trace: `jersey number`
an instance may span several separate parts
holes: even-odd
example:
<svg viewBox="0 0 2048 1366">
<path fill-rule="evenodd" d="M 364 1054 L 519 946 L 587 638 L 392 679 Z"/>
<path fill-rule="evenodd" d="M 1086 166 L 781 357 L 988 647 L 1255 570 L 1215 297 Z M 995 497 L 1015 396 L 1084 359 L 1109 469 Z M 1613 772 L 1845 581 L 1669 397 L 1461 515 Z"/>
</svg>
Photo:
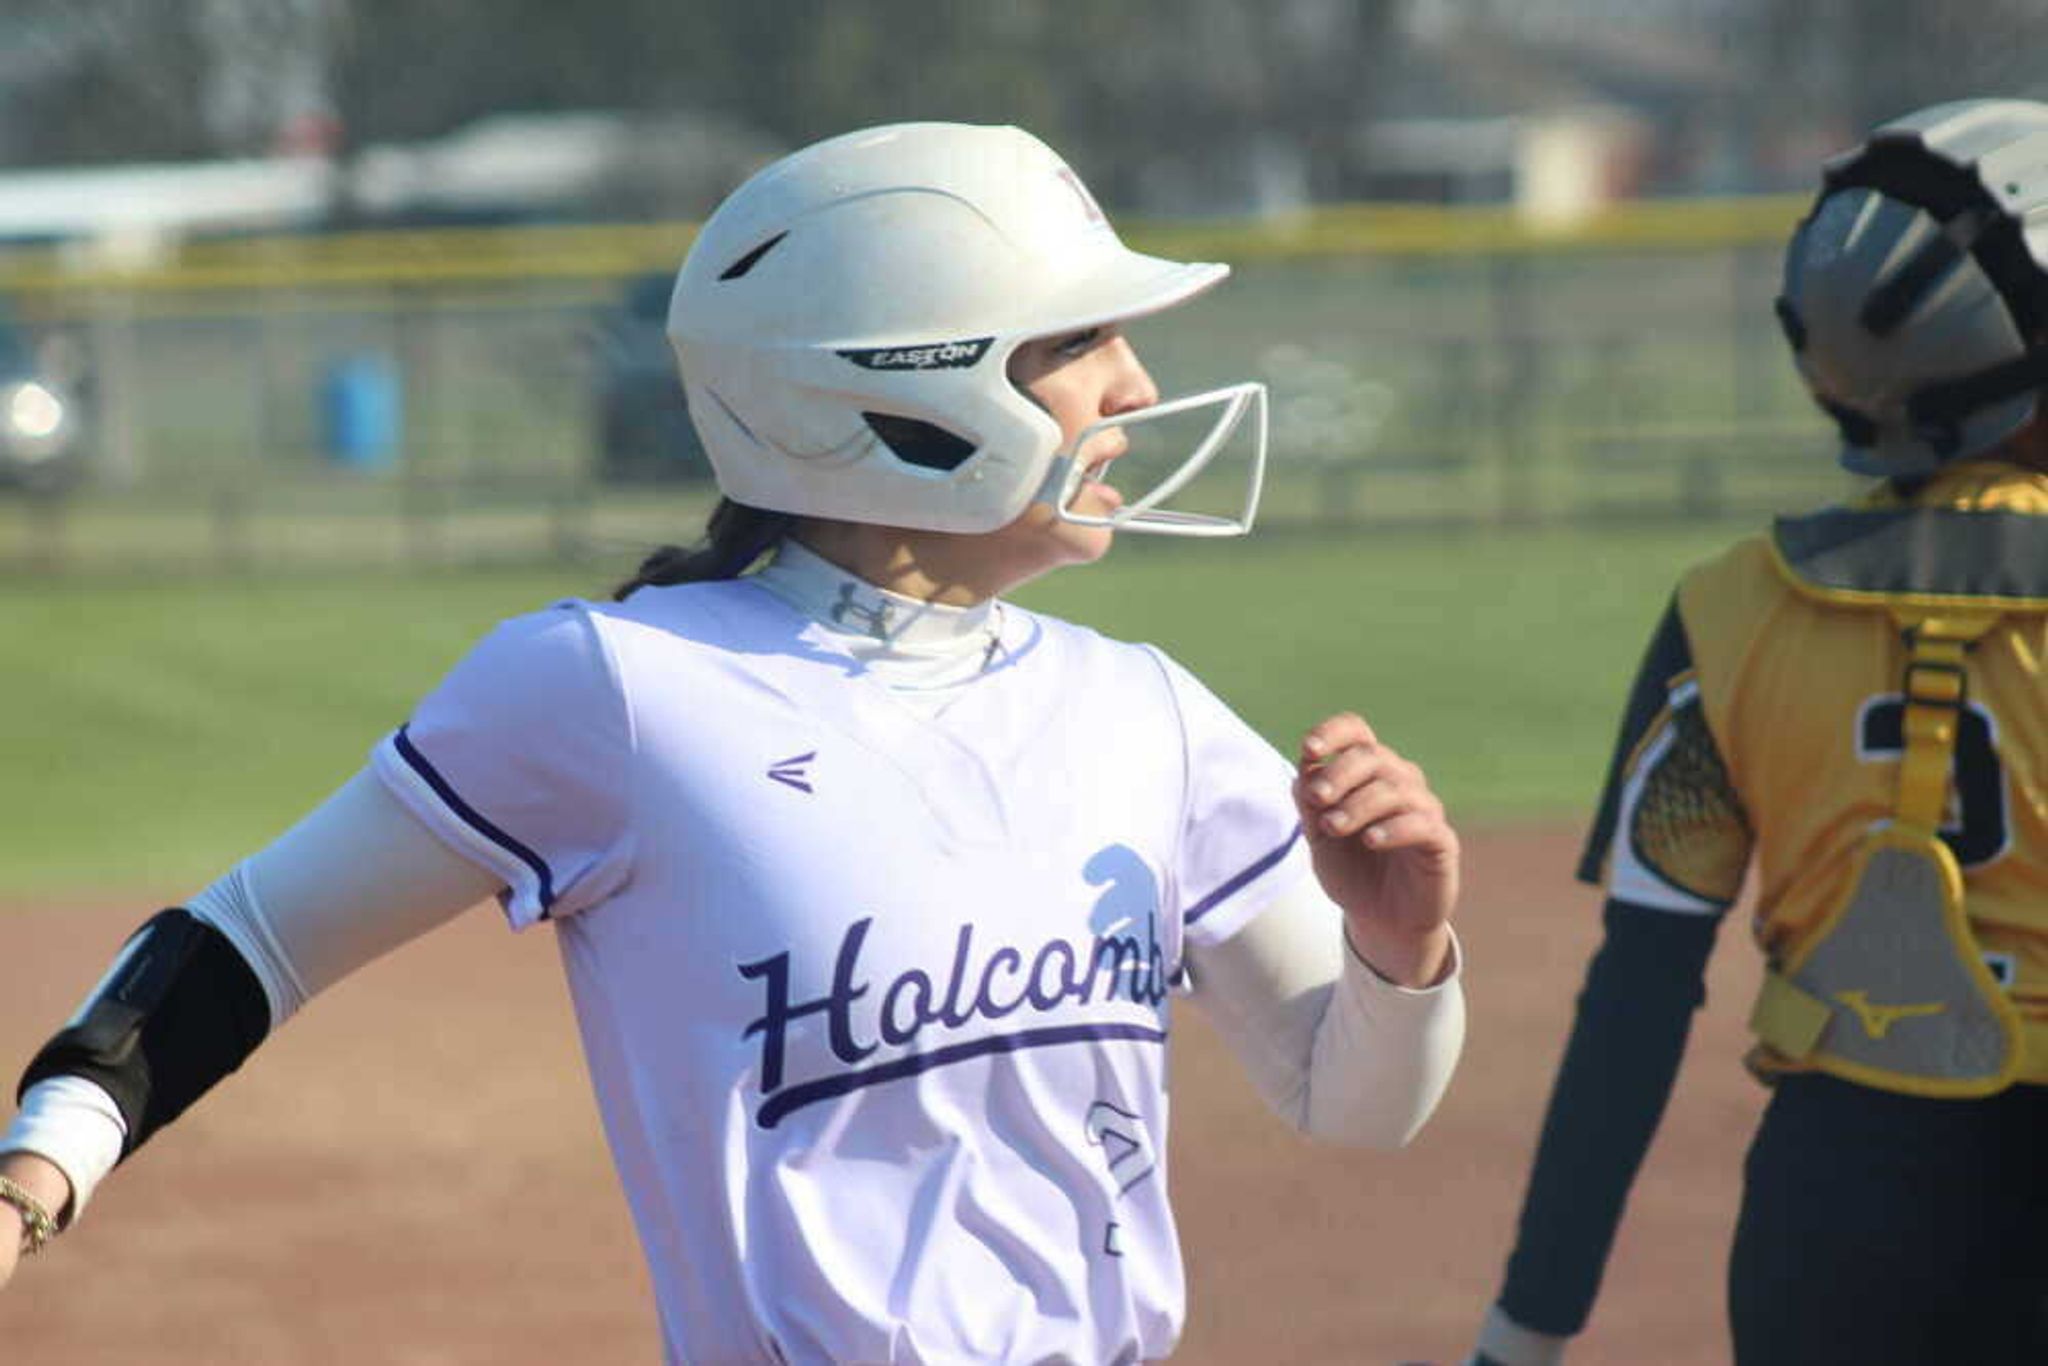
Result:
<svg viewBox="0 0 2048 1366">
<path fill-rule="evenodd" d="M 1994 742 L 1994 726 L 1989 713 L 1976 703 L 1967 703 L 1959 713 L 1953 761 L 1954 803 L 1940 833 L 1961 866 L 1970 869 L 1990 862 L 2005 852 L 2009 839 L 2005 799 L 2005 776 Z M 1858 737 L 1858 756 L 1867 759 L 1897 759 L 1904 754 L 1904 703 L 1896 694 L 1870 699 L 1862 709 Z"/>
</svg>

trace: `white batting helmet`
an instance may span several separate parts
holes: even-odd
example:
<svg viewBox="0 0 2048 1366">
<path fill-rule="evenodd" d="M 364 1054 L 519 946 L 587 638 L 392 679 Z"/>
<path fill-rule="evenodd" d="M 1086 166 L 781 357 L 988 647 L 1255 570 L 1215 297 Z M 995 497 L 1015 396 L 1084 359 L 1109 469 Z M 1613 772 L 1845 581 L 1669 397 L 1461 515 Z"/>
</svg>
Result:
<svg viewBox="0 0 2048 1366">
<path fill-rule="evenodd" d="M 1826 166 L 1820 197 L 1789 243 L 1778 314 L 1810 392 L 1842 429 L 1841 463 L 1856 474 L 1908 477 L 1929 474 L 1946 461 L 1985 453 L 2035 417 L 2048 371 L 2048 173 L 2048 106 L 2033 101 L 1978 99 L 1936 105 L 1879 127 L 1865 144 Z"/>
<path fill-rule="evenodd" d="M 1229 273 L 1224 264 L 1171 262 L 1126 249 L 1081 180 L 1041 141 L 1015 128 L 916 123 L 862 130 L 812 145 L 762 170 L 733 193 L 703 226 L 677 278 L 668 323 L 693 418 L 723 494 L 739 503 L 802 515 L 956 532 L 987 532 L 1008 523 L 1039 497 L 1078 521 L 1064 506 L 1082 481 L 1053 419 L 1008 380 L 1009 355 L 1023 341 L 1151 314 L 1211 289 Z M 1107 520 L 1118 527 L 1226 535 L 1249 529 L 1264 456 L 1264 388 L 1247 383 L 1160 405 L 1158 412 L 1216 405 L 1218 422 L 1163 490 L 1133 499 Z M 1205 518 L 1159 510 L 1158 502 L 1208 460 L 1247 414 L 1255 415 L 1255 449 L 1245 508 L 1239 518 Z M 1108 419 L 1097 427 L 1145 420 L 1143 412 Z"/>
</svg>

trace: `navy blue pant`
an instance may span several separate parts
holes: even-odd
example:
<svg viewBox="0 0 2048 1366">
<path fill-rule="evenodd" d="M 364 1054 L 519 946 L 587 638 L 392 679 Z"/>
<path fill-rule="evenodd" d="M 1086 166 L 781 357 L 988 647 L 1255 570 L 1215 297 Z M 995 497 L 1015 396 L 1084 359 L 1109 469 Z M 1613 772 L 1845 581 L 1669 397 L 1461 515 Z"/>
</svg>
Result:
<svg viewBox="0 0 2048 1366">
<path fill-rule="evenodd" d="M 1781 1078 L 1747 1157 L 1744 1196 L 1731 1259 L 1729 1305 L 1739 1366 L 2041 1366 L 2048 1358 L 2048 1087 L 2020 1086 L 1981 1101 L 1908 1098 L 1814 1074 Z"/>
</svg>

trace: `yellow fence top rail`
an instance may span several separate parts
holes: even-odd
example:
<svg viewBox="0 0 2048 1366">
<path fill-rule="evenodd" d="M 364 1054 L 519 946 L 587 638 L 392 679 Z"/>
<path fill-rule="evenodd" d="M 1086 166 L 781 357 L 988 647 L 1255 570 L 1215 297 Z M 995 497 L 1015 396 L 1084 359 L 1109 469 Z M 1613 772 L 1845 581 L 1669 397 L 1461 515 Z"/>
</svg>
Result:
<svg viewBox="0 0 2048 1366">
<path fill-rule="evenodd" d="M 394 286 L 546 279 L 605 279 L 675 268 L 695 235 L 694 223 L 629 224 L 356 231 L 201 239 L 174 246 L 157 258 L 120 260 L 74 246 L 0 249 L 0 292 L 257 290 L 338 286 Z M 1628 201 L 1569 224 L 1536 223 L 1507 206 L 1459 207 L 1383 204 L 1328 205 L 1293 215 L 1246 221 L 1136 221 L 1125 233 L 1134 246 L 1168 255 L 1240 261 L 1362 257 L 1445 257 L 1613 250 L 1705 250 L 1780 243 L 1808 205 L 1805 195 Z"/>
</svg>

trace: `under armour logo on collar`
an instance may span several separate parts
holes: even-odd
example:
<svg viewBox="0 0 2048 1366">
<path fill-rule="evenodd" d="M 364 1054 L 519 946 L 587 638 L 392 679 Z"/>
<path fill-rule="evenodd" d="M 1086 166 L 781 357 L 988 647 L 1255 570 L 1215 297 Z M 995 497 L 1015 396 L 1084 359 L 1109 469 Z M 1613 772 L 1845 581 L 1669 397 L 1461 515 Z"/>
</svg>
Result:
<svg viewBox="0 0 2048 1366">
<path fill-rule="evenodd" d="M 887 640 L 890 636 L 895 605 L 886 598 L 874 597 L 871 602 L 862 602 L 855 597 L 860 587 L 853 582 L 842 582 L 839 586 L 839 600 L 831 609 L 831 618 L 834 623 L 842 625 L 855 625 L 877 640 Z"/>
<path fill-rule="evenodd" d="M 774 762 L 765 775 L 771 780 L 808 794 L 814 792 L 805 767 L 817 757 L 815 750 Z"/>
</svg>

